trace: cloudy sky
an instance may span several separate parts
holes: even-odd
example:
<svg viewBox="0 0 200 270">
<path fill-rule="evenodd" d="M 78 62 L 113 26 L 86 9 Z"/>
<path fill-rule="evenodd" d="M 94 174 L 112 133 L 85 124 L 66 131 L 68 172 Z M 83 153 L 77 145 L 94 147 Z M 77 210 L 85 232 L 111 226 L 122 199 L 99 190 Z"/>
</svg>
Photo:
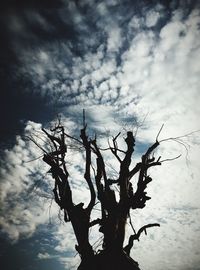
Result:
<svg viewBox="0 0 200 270">
<path fill-rule="evenodd" d="M 78 135 L 82 119 L 82 109 L 86 108 L 86 115 L 91 134 L 99 133 L 102 144 L 110 133 L 115 135 L 121 130 L 123 135 L 127 129 L 135 131 L 135 125 L 140 126 L 137 133 L 137 145 L 133 163 L 137 161 L 144 150 L 154 142 L 160 128 L 164 124 L 159 140 L 190 134 L 180 138 L 178 142 L 170 140 L 162 142 L 156 153 L 166 160 L 181 155 L 179 159 L 169 162 L 163 162 L 162 166 L 151 171 L 154 181 L 149 185 L 148 194 L 152 197 L 145 209 L 131 213 L 136 230 L 146 223 L 158 222 L 162 227 L 149 229 L 148 235 L 141 238 L 140 242 L 135 244 L 132 255 L 140 264 L 141 270 L 200 270 L 200 191 L 199 178 L 200 133 L 195 131 L 200 130 L 198 118 L 200 114 L 200 60 L 200 6 L 197 1 L 144 1 L 118 0 L 100 1 L 96 0 L 24 1 L 9 0 L 0 3 L 0 72 L 1 88 L 0 109 L 1 117 L 0 140 L 1 154 L 0 175 L 0 214 L 0 259 L 4 269 L 11 270 L 53 270 L 76 269 L 79 259 L 74 250 L 75 241 L 69 224 L 64 224 L 60 221 L 58 208 L 52 200 L 52 185 L 45 166 L 39 158 L 43 153 L 32 143 L 26 139 L 26 135 L 34 134 L 42 145 L 41 127 L 50 127 L 59 113 L 68 132 Z M 82 181 L 81 168 L 76 163 L 82 157 L 79 152 L 69 152 L 70 180 L 75 190 L 75 199 L 87 201 L 88 191 Z M 91 237 L 93 244 L 99 238 L 98 231 L 92 230 Z M 109 159 L 110 174 L 115 163 Z"/>
</svg>

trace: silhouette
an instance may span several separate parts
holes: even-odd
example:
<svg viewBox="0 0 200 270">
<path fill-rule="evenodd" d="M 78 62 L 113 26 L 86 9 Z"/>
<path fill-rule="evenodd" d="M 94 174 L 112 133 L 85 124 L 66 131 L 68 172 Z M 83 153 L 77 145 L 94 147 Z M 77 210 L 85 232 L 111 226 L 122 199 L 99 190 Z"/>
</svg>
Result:
<svg viewBox="0 0 200 270">
<path fill-rule="evenodd" d="M 87 125 L 85 122 L 85 113 L 83 113 L 83 127 L 80 131 L 80 138 L 74 137 L 66 133 L 63 125 L 58 121 L 54 128 L 49 131 L 42 129 L 51 144 L 51 151 L 44 151 L 43 161 L 51 167 L 49 171 L 54 182 L 54 187 L 53 191 L 55 201 L 63 212 L 64 222 L 71 222 L 77 242 L 75 248 L 80 256 L 81 262 L 77 270 L 90 270 L 94 269 L 101 270 L 113 269 L 140 270 L 138 263 L 130 257 L 130 252 L 133 246 L 135 240 L 139 240 L 141 233 L 154 226 L 159 226 L 159 224 L 155 223 L 145 225 L 136 232 L 131 221 L 130 209 L 143 209 L 150 198 L 147 194 L 146 190 L 147 186 L 152 180 L 148 173 L 150 167 L 161 165 L 160 157 L 156 160 L 154 156 L 154 151 L 159 145 L 158 138 L 159 134 L 157 135 L 155 143 L 151 145 L 141 157 L 141 161 L 133 166 L 131 161 L 135 145 L 135 138 L 132 131 L 128 131 L 124 140 L 126 145 L 125 149 L 118 148 L 118 141 L 120 134 L 112 138 L 112 145 L 109 141 L 108 148 L 103 149 L 99 147 L 97 137 L 91 139 L 87 134 Z M 90 201 L 85 208 L 83 201 L 76 205 L 73 201 L 73 191 L 69 181 L 69 175 L 66 160 L 67 148 L 66 139 L 71 140 L 85 153 L 85 165 L 84 178 L 89 188 L 90 194 Z M 119 163 L 119 168 L 118 177 L 115 179 L 108 178 L 107 170 L 107 166 L 104 159 L 104 152 L 109 151 Z M 99 232 L 103 234 L 103 242 L 101 250 L 95 251 L 90 242 L 89 235 L 89 229 L 94 226 L 99 226 Z M 100 205 L 100 217 L 91 221 L 91 213 L 97 201 Z M 126 225 L 129 221 L 134 233 L 129 236 L 128 243 L 125 244 Z M 131 181 L 133 177 L 137 177 L 137 187 L 134 192 Z M 117 197 L 113 187 L 118 187 L 119 192 L 119 196 Z"/>
</svg>

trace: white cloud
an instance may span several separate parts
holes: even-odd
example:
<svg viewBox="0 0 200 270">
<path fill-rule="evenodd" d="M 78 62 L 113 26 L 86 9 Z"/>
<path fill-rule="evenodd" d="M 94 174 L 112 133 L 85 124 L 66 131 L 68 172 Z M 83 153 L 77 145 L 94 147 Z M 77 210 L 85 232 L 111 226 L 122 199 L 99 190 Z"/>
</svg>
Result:
<svg viewBox="0 0 200 270">
<path fill-rule="evenodd" d="M 112 28 L 108 28 L 108 34 L 107 47 L 108 51 L 117 51 L 121 45 L 122 44 L 121 35 L 121 31 L 119 27 L 110 27 Z"/>
<path fill-rule="evenodd" d="M 38 253 L 37 257 L 40 259 L 50 259 L 51 257 L 51 255 L 46 252 L 44 253 Z"/>
<path fill-rule="evenodd" d="M 144 18 L 143 17 L 133 16 L 133 17 L 129 23 L 129 27 L 132 31 L 134 28 L 134 30 L 138 29 L 142 26 L 144 22 Z"/>
<path fill-rule="evenodd" d="M 151 11 L 147 13 L 146 16 L 146 23 L 147 27 L 151 27 L 155 26 L 158 21 L 158 20 L 160 16 L 159 12 L 153 11 Z"/>
<path fill-rule="evenodd" d="M 36 189 L 36 181 L 46 181 L 39 179 L 44 178 L 47 169 L 46 165 L 41 167 L 37 160 L 30 162 L 39 156 L 41 156 L 41 151 L 36 148 L 31 142 L 19 136 L 16 139 L 16 145 L 10 150 L 5 150 L 3 166 L 1 169 L 1 188 L 0 199 L 2 206 L 2 214 L 0 218 L 0 224 L 4 232 L 6 232 L 13 241 L 17 241 L 22 236 L 29 237 L 34 233 L 38 225 L 49 221 L 49 200 L 37 196 L 33 190 Z M 40 131 L 41 125 L 30 121 L 27 124 L 25 129 L 26 135 L 36 132 L 39 127 Z M 57 209 L 52 205 L 52 214 L 56 213 Z"/>
<path fill-rule="evenodd" d="M 186 25 L 183 23 L 179 21 L 172 21 L 162 28 L 160 33 L 161 41 L 161 47 L 164 52 L 166 52 L 174 48 L 180 41 L 181 40 L 180 35 L 186 31 Z"/>
</svg>

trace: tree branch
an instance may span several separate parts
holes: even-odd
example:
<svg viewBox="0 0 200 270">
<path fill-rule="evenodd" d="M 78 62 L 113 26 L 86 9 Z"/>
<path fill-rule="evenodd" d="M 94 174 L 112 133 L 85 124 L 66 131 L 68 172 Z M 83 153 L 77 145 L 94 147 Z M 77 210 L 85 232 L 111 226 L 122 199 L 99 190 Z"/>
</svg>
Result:
<svg viewBox="0 0 200 270">
<path fill-rule="evenodd" d="M 89 203 L 86 209 L 90 213 L 95 204 L 96 196 L 96 195 L 93 184 L 91 178 L 90 168 L 91 166 L 91 152 L 90 143 L 86 134 L 86 124 L 85 126 L 82 130 L 81 128 L 81 134 L 80 136 L 82 140 L 83 144 L 85 148 L 86 155 L 85 166 L 85 171 L 84 178 L 85 178 L 90 190 L 91 198 Z"/>
<path fill-rule="evenodd" d="M 128 197 L 128 190 L 129 172 L 129 168 L 131 161 L 131 157 L 134 150 L 135 142 L 135 140 L 132 132 L 127 132 L 127 136 L 125 139 L 125 141 L 127 145 L 127 150 L 124 158 L 122 162 L 121 163 L 119 175 L 120 194 L 120 200 L 122 204 L 122 201 L 126 201 Z"/>
<path fill-rule="evenodd" d="M 139 173 L 140 168 L 141 170 L 142 163 L 140 162 L 138 163 L 137 163 L 133 169 L 129 172 L 129 181 L 138 171 Z"/>
<path fill-rule="evenodd" d="M 144 226 L 140 228 L 136 234 L 130 236 L 129 239 L 127 246 L 124 247 L 124 251 L 129 255 L 130 255 L 131 248 L 133 247 L 134 240 L 138 240 L 139 241 L 140 236 L 143 231 L 146 233 L 144 234 L 147 234 L 146 229 L 148 228 L 157 226 L 160 227 L 160 224 L 156 223 L 152 223 L 154 224 L 149 224 Z"/>
<path fill-rule="evenodd" d="M 147 174 L 147 170 L 151 167 L 159 165 L 161 165 L 160 158 L 161 157 L 159 157 L 156 162 L 154 157 L 151 158 L 150 155 L 156 148 L 159 144 L 158 140 L 153 145 L 148 148 L 146 152 L 142 157 L 142 162 L 137 164 L 136 165 L 133 170 L 129 173 L 129 177 L 135 174 L 135 173 L 139 171 L 139 176 L 137 185 L 137 189 L 135 193 L 136 194 L 130 193 L 130 197 L 129 201 L 132 208 L 133 209 L 140 208 L 144 208 L 147 200 L 151 199 L 151 198 L 147 196 L 145 190 L 147 186 L 147 185 L 152 179 Z"/>
<path fill-rule="evenodd" d="M 165 161 L 170 161 L 178 159 L 180 156 L 181 158 L 181 154 L 173 158 L 169 158 L 164 160 L 161 160 L 160 163 L 167 162 Z"/>
<path fill-rule="evenodd" d="M 58 164 L 48 155 L 44 155 L 43 160 L 45 162 L 51 167 L 51 170 L 52 176 L 55 180 L 55 187 L 53 191 L 54 192 L 55 200 L 61 208 L 62 209 L 67 209 L 67 211 L 70 211 L 73 206 L 72 195 L 71 189 L 68 182 L 68 171 L 67 174 L 63 172 L 62 168 L 60 168 Z M 58 188 L 60 198 L 58 197 L 57 188 Z"/>
<path fill-rule="evenodd" d="M 156 137 L 156 143 L 158 140 L 158 138 L 164 126 L 164 125 L 163 123 Z"/>
<path fill-rule="evenodd" d="M 90 227 L 94 226 L 98 224 L 101 225 L 102 221 L 103 220 L 98 218 L 94 220 L 89 223 L 89 227 Z"/>
</svg>

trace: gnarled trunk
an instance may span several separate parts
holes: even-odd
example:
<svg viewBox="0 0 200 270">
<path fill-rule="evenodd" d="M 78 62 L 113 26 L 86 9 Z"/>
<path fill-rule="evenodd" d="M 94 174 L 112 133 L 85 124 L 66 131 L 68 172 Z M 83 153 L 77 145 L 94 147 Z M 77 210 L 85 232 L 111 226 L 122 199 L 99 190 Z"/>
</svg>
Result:
<svg viewBox="0 0 200 270">
<path fill-rule="evenodd" d="M 137 262 L 135 261 L 122 250 L 117 250 L 119 251 L 113 250 L 109 250 L 105 249 L 105 250 L 96 255 L 95 255 L 86 261 L 82 261 L 79 267 L 78 266 L 78 270 L 140 270 L 140 269 Z"/>
</svg>

